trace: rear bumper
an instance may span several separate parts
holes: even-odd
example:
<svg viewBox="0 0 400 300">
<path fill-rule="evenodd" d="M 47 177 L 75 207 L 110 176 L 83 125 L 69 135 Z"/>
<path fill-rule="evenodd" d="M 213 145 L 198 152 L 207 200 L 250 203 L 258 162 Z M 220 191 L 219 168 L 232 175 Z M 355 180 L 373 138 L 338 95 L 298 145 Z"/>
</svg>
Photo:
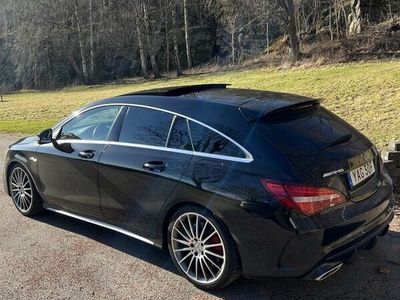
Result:
<svg viewBox="0 0 400 300">
<path fill-rule="evenodd" d="M 312 270 L 302 277 L 303 279 L 320 281 L 332 275 L 345 263 L 352 260 L 355 256 L 359 250 L 363 250 L 367 248 L 374 242 L 378 236 L 382 236 L 386 234 L 388 230 L 390 223 L 394 216 L 394 211 L 392 207 L 391 213 L 387 214 L 386 218 L 375 227 L 368 232 L 356 239 L 351 241 L 344 245 L 327 254 Z"/>
<path fill-rule="evenodd" d="M 326 271 L 348 260 L 357 250 L 365 248 L 372 241 L 384 231 L 394 216 L 394 197 L 391 184 L 386 180 L 377 193 L 361 202 L 347 204 L 341 208 L 333 209 L 316 218 L 291 219 L 292 223 L 296 230 L 288 228 L 278 227 L 275 222 L 260 222 L 261 218 L 247 220 L 247 224 L 253 228 L 252 233 L 238 238 L 241 242 L 238 246 L 241 255 L 243 275 L 247 277 L 263 278 L 268 277 L 291 277 L 317 279 L 321 272 Z M 265 228 L 262 230 L 254 230 L 254 228 Z M 242 223 L 242 227 L 246 224 Z"/>
</svg>

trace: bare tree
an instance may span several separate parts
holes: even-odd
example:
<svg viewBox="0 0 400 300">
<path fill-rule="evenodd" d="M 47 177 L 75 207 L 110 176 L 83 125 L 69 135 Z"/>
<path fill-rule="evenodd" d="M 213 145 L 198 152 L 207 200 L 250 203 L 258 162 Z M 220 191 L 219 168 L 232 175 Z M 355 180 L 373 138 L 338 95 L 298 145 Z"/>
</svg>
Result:
<svg viewBox="0 0 400 300">
<path fill-rule="evenodd" d="M 90 37 L 89 39 L 90 43 L 90 76 L 93 81 L 95 63 L 95 59 L 94 40 L 94 34 L 93 30 L 94 25 L 93 16 L 93 0 L 89 0 L 89 15 Z"/>
<path fill-rule="evenodd" d="M 178 76 L 182 74 L 182 66 L 190 68 L 195 64 L 215 61 L 225 63 L 240 64 L 245 60 L 270 50 L 285 55 L 280 49 L 287 46 L 294 61 L 301 59 L 301 44 L 338 40 L 347 35 L 356 35 L 361 32 L 365 23 L 372 24 L 394 18 L 393 23 L 400 14 L 400 1 L 396 0 L 271 0 L 45 0 L 30 1 L 21 0 L 1 0 L 0 11 L 0 82 L 7 91 L 21 88 L 36 89 L 51 89 L 79 83 L 90 84 L 95 80 L 101 82 L 122 78 L 126 76 L 160 77 L 162 73 L 175 69 Z M 282 41 L 271 47 L 276 40 Z M 383 47 L 392 47 L 385 42 Z M 287 33 L 288 39 L 281 39 Z"/>
<path fill-rule="evenodd" d="M 89 78 L 88 74 L 85 50 L 84 40 L 82 32 L 80 19 L 79 14 L 77 1 L 75 1 L 74 4 L 74 15 L 78 40 L 80 53 L 81 59 L 82 73 L 84 78 L 84 82 L 88 82 L 88 78 Z"/>
<path fill-rule="evenodd" d="M 174 53 L 176 66 L 176 70 L 177 76 L 181 76 L 182 74 L 181 65 L 179 55 L 178 41 L 177 32 L 176 13 L 176 8 L 177 7 L 173 6 L 171 11 L 172 13 L 172 22 L 173 30 L 172 28 L 173 41 Z"/>
<path fill-rule="evenodd" d="M 361 31 L 361 9 L 360 4 L 361 6 L 361 0 L 351 0 L 351 13 L 349 16 L 349 35 L 356 35 L 360 33 Z"/>
<path fill-rule="evenodd" d="M 289 38 L 291 53 L 294 61 L 298 61 L 300 59 L 301 55 L 300 49 L 297 29 L 296 24 L 295 12 L 294 1 L 292 0 L 278 0 L 278 2 L 285 12 L 285 20 L 287 24 L 287 29 Z"/>
<path fill-rule="evenodd" d="M 184 18 L 184 24 L 185 38 L 186 50 L 187 64 L 188 68 L 192 68 L 191 54 L 190 41 L 189 34 L 189 30 L 188 13 L 187 0 L 183 0 Z"/>
</svg>

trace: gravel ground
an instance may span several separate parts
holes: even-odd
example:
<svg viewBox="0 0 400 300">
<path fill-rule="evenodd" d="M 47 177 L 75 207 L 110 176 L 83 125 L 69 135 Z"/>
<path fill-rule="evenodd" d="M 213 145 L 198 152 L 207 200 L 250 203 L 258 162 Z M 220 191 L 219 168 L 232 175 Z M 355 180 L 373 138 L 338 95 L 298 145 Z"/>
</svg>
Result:
<svg viewBox="0 0 400 300">
<path fill-rule="evenodd" d="M 19 299 L 23 298 L 36 299 L 72 298 L 77 299 L 217 299 L 322 299 L 400 299 L 400 210 L 392 223 L 389 233 L 379 241 L 376 247 L 370 251 L 362 251 L 354 263 L 345 266 L 334 276 L 320 283 L 295 279 L 273 279 L 259 280 L 241 279 L 222 291 L 208 293 L 197 289 L 177 274 L 167 254 L 150 246 L 120 234 L 69 218 L 49 213 L 33 219 L 24 217 L 18 213 L 0 184 L 0 299 Z M 2 181 L 4 150 L 17 137 L 0 134 L 0 183 Z"/>
</svg>

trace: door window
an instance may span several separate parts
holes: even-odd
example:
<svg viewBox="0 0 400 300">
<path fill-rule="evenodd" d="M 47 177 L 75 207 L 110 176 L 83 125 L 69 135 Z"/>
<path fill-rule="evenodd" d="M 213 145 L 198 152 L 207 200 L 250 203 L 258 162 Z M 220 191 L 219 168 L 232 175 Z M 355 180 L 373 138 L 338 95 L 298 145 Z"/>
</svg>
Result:
<svg viewBox="0 0 400 300">
<path fill-rule="evenodd" d="M 246 157 L 243 151 L 236 145 L 216 132 L 205 127 L 197 123 L 190 121 L 190 131 L 195 151 L 200 152 L 215 154 L 233 157 L 244 158 Z"/>
<path fill-rule="evenodd" d="M 165 147 L 169 131 L 173 117 L 171 114 L 156 110 L 139 107 L 130 107 L 127 114 L 122 127 L 119 140 L 120 142 Z"/>
<path fill-rule="evenodd" d="M 59 139 L 69 139 L 92 140 L 107 140 L 107 138 L 113 123 L 117 116 L 121 106 L 107 106 L 92 109 L 84 112 L 75 117 L 71 120 L 66 123 L 62 128 L 59 134 Z"/>
<path fill-rule="evenodd" d="M 176 117 L 169 137 L 168 146 L 170 148 L 186 150 L 192 151 L 192 147 L 190 137 L 188 130 L 188 126 L 187 121 L 185 118 L 180 117 Z"/>
</svg>

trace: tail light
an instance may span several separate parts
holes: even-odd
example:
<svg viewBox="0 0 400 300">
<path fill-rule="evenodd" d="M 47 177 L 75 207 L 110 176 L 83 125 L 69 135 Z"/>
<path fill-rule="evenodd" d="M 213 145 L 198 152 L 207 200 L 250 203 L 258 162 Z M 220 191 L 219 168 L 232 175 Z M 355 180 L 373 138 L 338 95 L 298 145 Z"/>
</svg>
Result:
<svg viewBox="0 0 400 300">
<path fill-rule="evenodd" d="M 346 201 L 346 199 L 344 195 L 338 191 L 333 189 L 327 188 L 307 186 L 302 185 L 288 184 L 271 181 L 265 179 L 261 179 L 261 183 L 267 191 L 271 193 L 280 203 L 290 209 L 293 209 L 298 212 L 305 215 L 315 215 L 330 207 L 337 205 Z"/>
</svg>

